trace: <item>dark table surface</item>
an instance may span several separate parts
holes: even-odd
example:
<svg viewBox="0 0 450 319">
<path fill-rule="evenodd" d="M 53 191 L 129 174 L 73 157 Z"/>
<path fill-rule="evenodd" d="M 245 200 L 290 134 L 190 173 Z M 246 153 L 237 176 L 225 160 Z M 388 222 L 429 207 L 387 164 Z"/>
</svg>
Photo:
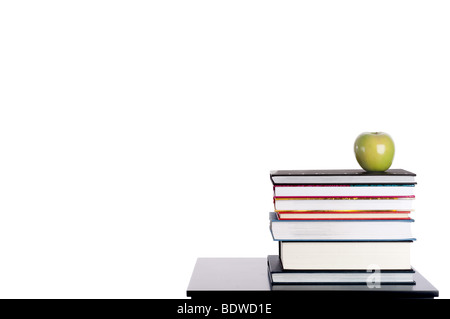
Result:
<svg viewBox="0 0 450 319">
<path fill-rule="evenodd" d="M 371 288 L 366 285 L 272 285 L 269 280 L 267 264 L 267 257 L 262 258 L 198 258 L 187 289 L 187 296 L 194 299 L 203 298 L 211 299 L 216 298 L 230 298 L 238 296 L 261 298 L 285 297 L 318 298 L 390 298 L 394 299 L 403 298 L 436 298 L 439 294 L 438 290 L 417 271 L 414 275 L 415 285 L 382 285 L 378 288 Z"/>
</svg>

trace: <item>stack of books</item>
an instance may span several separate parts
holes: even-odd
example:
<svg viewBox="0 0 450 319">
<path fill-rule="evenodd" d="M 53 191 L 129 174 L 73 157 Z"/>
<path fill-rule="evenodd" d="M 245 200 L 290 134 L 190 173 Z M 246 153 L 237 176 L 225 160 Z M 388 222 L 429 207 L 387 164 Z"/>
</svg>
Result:
<svg viewBox="0 0 450 319">
<path fill-rule="evenodd" d="M 300 284 L 368 284 L 373 278 L 373 271 L 378 271 L 378 284 L 414 284 L 414 271 L 410 263 L 410 247 L 414 239 L 411 230 L 412 219 L 410 215 L 415 197 L 414 193 L 416 182 L 414 173 L 399 169 L 391 169 L 381 173 L 371 173 L 360 170 L 285 170 L 271 171 L 270 175 L 273 185 L 274 212 L 270 212 L 270 229 L 274 240 L 279 242 L 279 255 L 268 256 L 268 265 L 269 277 L 273 285 Z"/>
</svg>

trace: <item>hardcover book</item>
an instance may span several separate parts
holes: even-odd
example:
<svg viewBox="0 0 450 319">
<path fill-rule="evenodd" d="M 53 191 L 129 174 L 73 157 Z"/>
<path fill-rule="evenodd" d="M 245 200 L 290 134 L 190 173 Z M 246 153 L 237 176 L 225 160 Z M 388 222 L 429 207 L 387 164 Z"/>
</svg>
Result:
<svg viewBox="0 0 450 319">
<path fill-rule="evenodd" d="M 398 210 L 409 211 L 413 209 L 413 202 L 414 198 L 335 198 L 284 198 L 274 197 L 274 205 L 275 211 L 357 211 L 368 211 L 372 210 L 376 211 L 385 210 Z"/>
<path fill-rule="evenodd" d="M 379 270 L 407 270 L 411 269 L 410 258 L 410 249 L 411 241 L 401 241 L 389 242 L 385 241 L 373 242 L 368 242 L 354 241 L 356 242 L 318 241 L 311 242 L 303 241 L 279 241 L 279 255 L 284 269 L 297 270 L 366 270 L 375 264 Z"/>
<path fill-rule="evenodd" d="M 373 280 L 373 270 L 368 269 L 366 270 L 284 270 L 280 259 L 278 255 L 269 255 L 267 259 L 268 261 L 268 270 L 270 278 L 272 284 L 363 284 L 365 285 Z M 412 268 L 405 270 L 380 270 L 377 278 L 380 284 L 414 284 L 414 276 L 415 270 Z"/>
<path fill-rule="evenodd" d="M 410 211 L 350 211 L 344 212 L 322 211 L 305 211 L 301 212 L 291 211 L 284 211 L 282 212 L 278 212 L 277 215 L 279 220 L 348 220 L 393 220 L 405 220 L 412 219 L 409 217 Z"/>
<path fill-rule="evenodd" d="M 415 184 L 415 178 L 416 174 L 402 169 L 389 169 L 384 172 L 367 172 L 361 169 L 347 169 L 345 170 L 340 169 L 336 170 L 274 170 L 270 172 L 270 177 L 274 185 L 285 184 L 283 185 L 296 184 Z"/>
<path fill-rule="evenodd" d="M 414 197 L 414 193 L 415 189 L 414 184 L 396 185 L 350 185 L 274 185 L 274 197 L 355 197 Z"/>
<path fill-rule="evenodd" d="M 404 220 L 279 220 L 273 211 L 270 215 L 270 230 L 275 241 L 406 241 L 415 240 L 412 235 L 411 230 L 412 219 Z"/>
</svg>

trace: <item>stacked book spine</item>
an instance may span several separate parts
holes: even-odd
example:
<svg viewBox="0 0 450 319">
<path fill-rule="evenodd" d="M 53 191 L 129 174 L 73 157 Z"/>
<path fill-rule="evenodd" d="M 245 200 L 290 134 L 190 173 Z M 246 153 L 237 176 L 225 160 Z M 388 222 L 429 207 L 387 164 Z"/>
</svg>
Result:
<svg viewBox="0 0 450 319">
<path fill-rule="evenodd" d="M 279 256 L 268 256 L 269 275 L 273 285 L 300 284 L 368 284 L 374 270 L 378 272 L 377 280 L 382 284 L 414 284 L 414 271 L 410 263 L 410 245 L 416 239 L 412 236 L 411 225 L 414 221 L 410 216 L 415 198 L 415 174 L 404 170 L 391 170 L 381 173 L 370 173 L 360 170 L 307 170 L 305 171 L 272 171 L 274 211 L 270 213 L 270 229 L 274 240 L 279 242 Z"/>
</svg>

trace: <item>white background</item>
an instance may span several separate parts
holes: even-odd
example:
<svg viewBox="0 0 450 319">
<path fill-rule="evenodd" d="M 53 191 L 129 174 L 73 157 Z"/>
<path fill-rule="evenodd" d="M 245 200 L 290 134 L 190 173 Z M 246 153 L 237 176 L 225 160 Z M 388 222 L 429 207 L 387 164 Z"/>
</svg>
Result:
<svg viewBox="0 0 450 319">
<path fill-rule="evenodd" d="M 448 200 L 450 73 L 450 3 L 441 1 L 226 1 L 4 1 L 0 5 L 0 298 L 183 298 L 197 257 L 228 256 L 261 257 L 278 252 L 269 232 L 268 212 L 272 209 L 272 188 L 268 172 L 274 169 L 359 168 L 352 151 L 354 138 L 363 131 L 384 131 L 390 133 L 397 145 L 393 168 L 403 168 L 417 173 L 417 191 L 412 264 L 440 290 L 441 297 L 449 297 L 448 227 L 450 216 Z"/>
</svg>

